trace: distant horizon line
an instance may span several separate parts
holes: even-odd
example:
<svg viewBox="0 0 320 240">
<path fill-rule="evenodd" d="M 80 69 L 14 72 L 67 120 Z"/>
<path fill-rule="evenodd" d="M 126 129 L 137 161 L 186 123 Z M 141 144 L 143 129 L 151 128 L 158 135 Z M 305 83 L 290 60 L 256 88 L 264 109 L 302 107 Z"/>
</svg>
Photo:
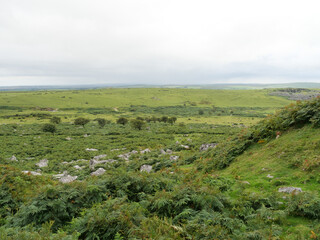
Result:
<svg viewBox="0 0 320 240">
<path fill-rule="evenodd" d="M 134 84 L 118 83 L 108 83 L 84 84 L 52 85 L 32 85 L 10 86 L 0 86 L 0 91 L 4 91 L 35 90 L 73 90 L 71 89 L 80 90 L 102 88 L 106 88 L 110 87 L 115 88 L 186 88 L 193 89 L 191 88 L 210 89 L 228 89 L 239 90 L 252 89 L 275 88 L 285 88 L 289 87 L 294 88 L 320 88 L 320 82 L 290 82 L 286 83 L 221 83 L 199 84 L 146 84 L 138 83 Z"/>
</svg>

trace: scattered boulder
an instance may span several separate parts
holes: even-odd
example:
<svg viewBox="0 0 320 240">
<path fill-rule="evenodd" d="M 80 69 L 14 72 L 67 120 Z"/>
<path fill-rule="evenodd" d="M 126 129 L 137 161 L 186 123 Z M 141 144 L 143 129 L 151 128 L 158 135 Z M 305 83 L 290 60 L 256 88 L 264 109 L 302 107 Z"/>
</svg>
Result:
<svg viewBox="0 0 320 240">
<path fill-rule="evenodd" d="M 267 178 L 273 179 L 275 177 L 273 176 L 269 174 L 268 173 Z"/>
<path fill-rule="evenodd" d="M 85 138 L 90 136 L 91 135 L 85 134 L 84 135 Z"/>
<path fill-rule="evenodd" d="M 123 159 L 127 161 L 129 161 L 129 159 L 130 155 L 135 154 L 139 153 L 137 152 L 139 151 L 134 150 L 133 151 L 123 154 L 118 155 L 118 157 Z"/>
<path fill-rule="evenodd" d="M 98 151 L 98 149 L 90 148 L 86 148 L 86 151 Z"/>
<path fill-rule="evenodd" d="M 162 149 L 160 149 L 160 153 L 164 155 L 165 154 L 167 154 L 165 153 L 167 152 Z"/>
<path fill-rule="evenodd" d="M 81 167 L 78 165 L 76 165 L 72 167 L 76 168 L 75 169 L 80 170 L 85 167 Z"/>
<path fill-rule="evenodd" d="M 149 153 L 152 151 L 148 148 L 139 152 L 142 154 Z"/>
<path fill-rule="evenodd" d="M 179 156 L 172 155 L 174 156 L 170 156 L 170 160 L 175 161 L 179 159 Z"/>
<path fill-rule="evenodd" d="M 302 190 L 301 188 L 291 187 L 282 187 L 278 189 L 278 192 L 288 193 L 292 193 L 297 194 L 303 191 Z"/>
<path fill-rule="evenodd" d="M 187 145 L 185 145 L 181 144 L 180 146 L 185 149 L 189 149 L 191 148 Z"/>
<path fill-rule="evenodd" d="M 72 138 L 70 137 L 66 137 L 68 138 L 64 138 L 68 141 L 72 140 Z"/>
<path fill-rule="evenodd" d="M 241 181 L 242 184 L 245 184 L 250 185 L 250 182 L 246 181 Z"/>
<path fill-rule="evenodd" d="M 60 182 L 64 183 L 68 183 L 72 182 L 78 178 L 78 176 L 74 176 L 68 175 L 68 172 L 66 171 L 64 171 L 63 174 L 52 175 L 56 178 L 59 179 Z"/>
<path fill-rule="evenodd" d="M 168 149 L 166 151 L 167 154 L 172 154 L 174 152 L 172 150 Z"/>
<path fill-rule="evenodd" d="M 105 154 L 103 154 L 101 155 L 96 156 L 92 159 L 97 160 L 99 160 L 108 156 Z"/>
<path fill-rule="evenodd" d="M 142 165 L 140 169 L 140 172 L 146 172 L 150 173 L 152 169 L 152 166 L 150 165 Z"/>
<path fill-rule="evenodd" d="M 91 173 L 91 176 L 98 176 L 103 174 L 107 171 L 105 169 L 101 168 L 100 168 L 94 172 Z"/>
<path fill-rule="evenodd" d="M 15 157 L 17 156 L 12 155 L 11 159 L 10 157 L 9 160 L 13 161 L 17 161 L 19 160 Z"/>
<path fill-rule="evenodd" d="M 43 175 L 41 173 L 33 171 L 22 171 L 22 173 L 30 175 L 35 175 L 35 176 L 39 175 Z"/>
<path fill-rule="evenodd" d="M 95 165 L 100 164 L 113 163 L 118 161 L 113 159 L 103 160 L 99 161 L 94 159 L 91 159 L 89 163 L 89 167 L 92 171 L 94 169 Z"/>
<path fill-rule="evenodd" d="M 47 159 L 43 159 L 41 160 L 37 163 L 35 165 L 41 168 L 49 166 L 48 165 L 48 160 Z"/>
<path fill-rule="evenodd" d="M 210 148 L 214 148 L 219 144 L 215 143 L 205 143 L 207 144 L 202 144 L 200 147 L 200 151 L 206 151 Z"/>
</svg>

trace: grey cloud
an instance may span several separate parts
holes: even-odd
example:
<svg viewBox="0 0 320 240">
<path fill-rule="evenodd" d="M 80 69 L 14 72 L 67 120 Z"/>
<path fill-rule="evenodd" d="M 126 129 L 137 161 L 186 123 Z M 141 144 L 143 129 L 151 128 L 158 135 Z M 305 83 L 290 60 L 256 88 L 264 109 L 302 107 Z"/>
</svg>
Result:
<svg viewBox="0 0 320 240">
<path fill-rule="evenodd" d="M 89 83 L 145 83 L 154 84 L 169 83 L 188 84 L 234 82 L 258 82 L 320 81 L 320 32 L 316 30 L 320 23 L 320 16 L 317 10 L 318 2 L 314 0 L 304 3 L 297 1 L 284 0 L 280 2 L 275 0 L 264 1 L 242 0 L 210 1 L 178 0 L 174 1 L 164 0 L 122 0 L 118 1 L 86 0 L 79 1 L 71 0 L 44 1 L 40 0 L 2 0 L 0 11 L 0 85 L 64 84 Z"/>
</svg>

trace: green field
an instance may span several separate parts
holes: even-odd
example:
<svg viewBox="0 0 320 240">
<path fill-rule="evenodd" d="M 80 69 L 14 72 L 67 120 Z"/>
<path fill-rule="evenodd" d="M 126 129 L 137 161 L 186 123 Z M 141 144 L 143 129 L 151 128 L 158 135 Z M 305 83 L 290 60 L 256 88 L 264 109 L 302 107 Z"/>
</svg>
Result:
<svg viewBox="0 0 320 240">
<path fill-rule="evenodd" d="M 296 103 L 283 97 L 269 96 L 270 90 L 216 90 L 194 89 L 113 89 L 0 92 L 0 239 L 93 239 L 276 239 L 319 239 L 320 233 L 320 180 L 319 176 L 320 164 L 319 154 L 320 138 L 320 103 L 319 99 Z M 282 187 L 302 188 L 302 192 L 283 193 L 277 191 Z M 76 124 L 80 117 L 88 119 L 89 123 Z M 49 123 L 55 129 L 51 132 L 46 130 Z M 125 118 L 129 122 L 121 124 L 120 118 Z M 105 119 L 105 124 L 99 125 L 99 119 Z M 47 166 L 39 166 L 40 161 L 45 161 Z M 52 123 L 55 116 L 62 121 Z"/>
<path fill-rule="evenodd" d="M 239 123 L 251 124 L 291 102 L 283 97 L 269 96 L 270 90 L 211 90 L 179 89 L 98 89 L 96 90 L 43 91 L 23 92 L 0 92 L 0 117 L 4 123 L 25 122 L 35 123 L 40 118 L 25 117 L 25 115 L 32 114 L 41 114 L 45 113 L 62 117 L 62 120 L 67 122 L 79 116 L 85 116 L 93 119 L 99 116 L 112 120 L 116 119 L 120 116 L 132 117 L 153 115 L 158 116 L 166 115 L 179 117 L 180 121 L 191 123 L 207 122 L 208 123 L 226 124 Z M 201 109 L 203 114 L 199 116 Z"/>
</svg>

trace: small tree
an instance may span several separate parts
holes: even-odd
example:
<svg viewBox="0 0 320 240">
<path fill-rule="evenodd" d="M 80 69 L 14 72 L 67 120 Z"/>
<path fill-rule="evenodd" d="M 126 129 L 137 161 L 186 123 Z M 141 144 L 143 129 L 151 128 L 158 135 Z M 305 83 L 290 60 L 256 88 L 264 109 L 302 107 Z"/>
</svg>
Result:
<svg viewBox="0 0 320 240">
<path fill-rule="evenodd" d="M 42 131 L 45 132 L 49 132 L 54 134 L 56 131 L 56 126 L 54 124 L 46 123 L 48 124 L 44 124 L 42 128 Z"/>
<path fill-rule="evenodd" d="M 168 117 L 166 116 L 162 116 L 160 120 L 160 121 L 165 123 L 168 122 Z"/>
<path fill-rule="evenodd" d="M 106 125 L 107 121 L 103 118 L 99 118 L 97 119 L 96 119 L 100 127 L 102 128 Z"/>
<path fill-rule="evenodd" d="M 177 118 L 175 117 L 170 117 L 172 118 L 168 118 L 168 123 L 173 124 L 176 122 Z"/>
<path fill-rule="evenodd" d="M 52 124 L 59 124 L 61 122 L 61 118 L 59 117 L 54 116 L 54 117 L 51 118 L 50 121 Z"/>
<path fill-rule="evenodd" d="M 201 109 L 198 111 L 199 115 L 203 115 L 204 113 L 205 112 Z"/>
<path fill-rule="evenodd" d="M 75 119 L 74 124 L 77 125 L 82 125 L 84 127 L 88 122 L 89 124 L 90 120 L 85 118 L 80 117 L 80 118 Z"/>
<path fill-rule="evenodd" d="M 123 117 L 119 117 L 121 118 L 117 119 L 117 122 L 116 120 L 117 124 L 121 124 L 124 125 L 128 123 L 128 119 Z"/>
<path fill-rule="evenodd" d="M 141 120 L 137 119 L 135 119 L 131 121 L 131 126 L 136 129 L 141 130 L 143 130 L 141 129 L 145 126 L 145 122 Z"/>
</svg>

